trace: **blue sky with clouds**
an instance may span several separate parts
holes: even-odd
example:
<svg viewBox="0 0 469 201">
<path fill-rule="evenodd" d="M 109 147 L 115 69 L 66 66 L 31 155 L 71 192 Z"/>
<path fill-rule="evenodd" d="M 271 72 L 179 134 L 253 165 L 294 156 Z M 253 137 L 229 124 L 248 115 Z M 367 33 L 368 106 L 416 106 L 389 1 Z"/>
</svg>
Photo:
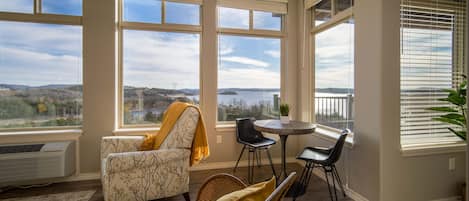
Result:
<svg viewBox="0 0 469 201">
<path fill-rule="evenodd" d="M 34 86 L 52 84 L 80 84 L 82 80 L 82 32 L 80 26 L 54 25 L 13 22 L 0 22 L 0 83 L 32 85 Z M 199 83 L 200 53 L 200 34 L 139 31 L 124 31 L 124 85 L 143 87 L 151 87 L 175 89 L 184 88 L 198 88 Z M 280 39 L 233 36 L 223 34 L 218 37 L 219 51 L 218 81 L 220 88 L 253 88 L 280 88 Z M 354 34 L 353 25 L 345 23 L 316 35 L 316 88 L 332 87 L 353 88 L 353 42 Z M 150 0 L 125 0 L 124 19 L 131 21 L 161 23 L 160 1 Z M 198 6 L 175 3 L 168 3 L 166 20 L 171 23 L 200 24 Z M 249 28 L 248 12 L 237 9 L 219 8 L 219 26 L 226 27 Z M 81 15 L 81 0 L 43 0 L 43 12 Z M 280 19 L 264 12 L 254 12 L 254 27 L 266 29 L 280 29 Z M 32 0 L 0 0 L 0 11 L 32 12 Z M 442 46 L 432 51 L 446 53 L 451 50 L 451 46 Z M 428 38 L 415 36 L 410 39 L 416 42 L 426 42 Z"/>
</svg>

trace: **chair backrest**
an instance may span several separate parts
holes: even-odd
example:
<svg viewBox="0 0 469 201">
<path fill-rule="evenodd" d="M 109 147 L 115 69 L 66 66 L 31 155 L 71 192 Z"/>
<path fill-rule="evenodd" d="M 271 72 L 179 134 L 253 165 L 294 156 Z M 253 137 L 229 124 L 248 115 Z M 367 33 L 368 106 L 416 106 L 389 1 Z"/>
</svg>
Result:
<svg viewBox="0 0 469 201">
<path fill-rule="evenodd" d="M 266 200 L 267 201 L 279 201 L 283 199 L 287 193 L 288 191 L 295 181 L 296 177 L 296 172 L 292 172 L 272 193 Z"/>
<path fill-rule="evenodd" d="M 347 135 L 351 133 L 352 132 L 348 129 L 346 129 L 341 132 L 341 135 L 332 149 L 327 160 L 326 160 L 328 164 L 332 164 L 336 163 L 339 159 L 344 146 Z"/>
<path fill-rule="evenodd" d="M 168 135 L 162 144 L 161 143 L 160 149 L 183 148 L 190 149 L 192 146 L 193 139 L 197 126 L 199 118 L 199 113 L 197 109 L 193 107 L 187 107 L 181 115 Z"/>
<path fill-rule="evenodd" d="M 237 141 L 241 143 L 243 142 L 247 142 L 252 143 L 257 142 L 262 139 L 263 139 L 263 137 L 262 133 L 254 129 L 254 127 L 253 123 L 255 120 L 255 118 L 251 117 L 247 118 L 237 118 L 236 121 L 236 129 Z"/>
<path fill-rule="evenodd" d="M 232 175 L 224 173 L 220 173 L 212 176 L 207 179 L 200 188 L 197 197 L 196 201 L 209 201 L 216 200 L 225 195 L 231 193 L 235 191 L 241 190 L 247 187 L 247 185 L 243 183 L 240 179 Z"/>
</svg>

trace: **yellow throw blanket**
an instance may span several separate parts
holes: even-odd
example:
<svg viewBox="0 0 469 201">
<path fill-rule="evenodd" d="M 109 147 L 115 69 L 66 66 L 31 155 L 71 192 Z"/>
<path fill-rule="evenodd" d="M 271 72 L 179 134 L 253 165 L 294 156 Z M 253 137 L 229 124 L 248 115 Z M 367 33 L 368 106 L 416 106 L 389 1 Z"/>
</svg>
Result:
<svg viewBox="0 0 469 201">
<path fill-rule="evenodd" d="M 147 134 L 144 141 L 141 146 L 141 151 L 150 150 L 155 150 L 159 149 L 161 145 L 164 141 L 170 132 L 181 115 L 187 107 L 192 107 L 196 108 L 199 113 L 199 118 L 192 145 L 190 161 L 191 166 L 198 163 L 203 159 L 209 156 L 209 149 L 205 125 L 200 109 L 196 106 L 191 104 L 179 102 L 173 102 L 168 108 L 163 117 L 163 121 L 159 131 L 157 134 Z"/>
</svg>

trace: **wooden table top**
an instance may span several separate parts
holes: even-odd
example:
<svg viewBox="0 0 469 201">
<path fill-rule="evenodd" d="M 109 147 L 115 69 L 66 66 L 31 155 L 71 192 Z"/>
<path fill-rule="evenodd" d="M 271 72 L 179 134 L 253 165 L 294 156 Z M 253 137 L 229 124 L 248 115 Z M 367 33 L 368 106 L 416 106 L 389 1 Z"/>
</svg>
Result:
<svg viewBox="0 0 469 201">
<path fill-rule="evenodd" d="M 291 121 L 287 124 L 282 124 L 280 120 L 256 120 L 254 123 L 254 128 L 260 132 L 264 132 L 282 135 L 297 135 L 310 134 L 314 132 L 317 125 L 307 122 L 289 120 Z"/>
</svg>

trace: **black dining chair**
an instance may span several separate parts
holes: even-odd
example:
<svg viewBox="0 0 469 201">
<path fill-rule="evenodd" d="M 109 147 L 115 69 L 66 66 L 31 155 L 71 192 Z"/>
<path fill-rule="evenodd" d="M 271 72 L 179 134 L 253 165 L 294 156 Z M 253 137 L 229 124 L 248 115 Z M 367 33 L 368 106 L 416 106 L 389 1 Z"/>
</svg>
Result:
<svg viewBox="0 0 469 201">
<path fill-rule="evenodd" d="M 252 117 L 248 118 L 236 118 L 236 128 L 237 142 L 243 145 L 243 147 L 235 166 L 233 172 L 236 172 L 240 160 L 246 148 L 247 148 L 249 152 L 248 157 L 248 182 L 253 184 L 253 178 L 255 162 L 256 160 L 259 167 L 261 163 L 260 155 L 260 151 L 265 150 L 266 152 L 272 169 L 273 175 L 277 176 L 276 175 L 271 156 L 269 149 L 272 145 L 276 144 L 276 141 L 269 138 L 264 137 L 261 132 L 254 129 L 254 124 L 255 118 Z"/>
<path fill-rule="evenodd" d="M 314 168 L 322 168 L 324 171 L 327 184 L 331 200 L 338 200 L 337 192 L 335 183 L 337 182 L 341 189 L 345 198 L 346 196 L 345 191 L 343 187 L 342 182 L 339 175 L 337 170 L 335 164 L 339 159 L 346 139 L 347 135 L 352 132 L 348 129 L 343 130 L 339 138 L 334 146 L 330 148 L 316 147 L 306 147 L 297 157 L 297 159 L 302 160 L 306 162 L 305 166 L 299 180 L 294 187 L 293 200 L 295 200 L 297 196 L 304 194 L 310 181 L 312 174 Z M 329 179 L 329 173 L 332 178 L 332 185 L 334 192 L 334 197 L 331 189 L 331 185 Z"/>
</svg>

